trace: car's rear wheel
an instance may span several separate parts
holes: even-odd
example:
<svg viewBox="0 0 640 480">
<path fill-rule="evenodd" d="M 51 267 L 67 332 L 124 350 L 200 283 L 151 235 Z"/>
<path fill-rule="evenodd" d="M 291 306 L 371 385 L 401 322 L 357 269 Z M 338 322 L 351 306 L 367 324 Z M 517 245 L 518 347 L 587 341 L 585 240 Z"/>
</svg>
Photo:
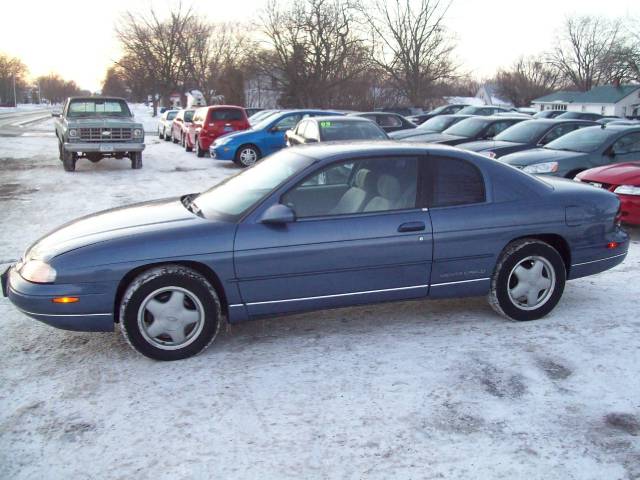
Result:
<svg viewBox="0 0 640 480">
<path fill-rule="evenodd" d="M 205 155 L 205 151 L 201 148 L 200 141 L 198 137 L 196 137 L 195 140 L 195 148 L 197 157 L 204 157 Z"/>
<path fill-rule="evenodd" d="M 62 157 L 63 167 L 65 171 L 71 172 L 75 171 L 77 158 L 73 152 L 70 152 L 63 149 L 62 153 Z"/>
<path fill-rule="evenodd" d="M 179 265 L 166 265 L 151 269 L 139 275 L 130 283 L 123 296 L 120 306 L 120 325 L 122 333 L 130 345 L 137 351 L 150 358 L 167 361 L 187 358 L 197 354 L 207 347 L 214 339 L 219 331 L 221 320 L 221 308 L 217 293 L 210 283 L 199 273 L 189 268 Z"/>
<path fill-rule="evenodd" d="M 189 144 L 189 140 L 188 137 L 185 136 L 183 141 L 184 147 L 186 152 L 191 152 L 193 151 L 193 147 Z"/>
<path fill-rule="evenodd" d="M 234 161 L 240 166 L 245 168 L 251 166 L 257 162 L 260 158 L 260 152 L 256 146 L 252 145 L 243 145 L 237 150 Z"/>
<path fill-rule="evenodd" d="M 164 129 L 161 131 L 159 131 L 159 139 L 162 140 L 163 140 L 165 135 L 164 134 Z"/>
<path fill-rule="evenodd" d="M 166 141 L 170 141 L 171 139 L 171 135 L 167 134 L 166 130 L 163 130 L 164 140 Z"/>
<path fill-rule="evenodd" d="M 179 141 L 179 139 L 174 136 L 173 131 L 172 132 L 172 142 L 174 143 L 178 143 Z"/>
<path fill-rule="evenodd" d="M 566 279 L 566 270 L 563 259 L 556 249 L 544 242 L 534 239 L 522 239 L 514 242 L 507 246 L 499 260 L 492 278 L 489 302 L 497 312 L 512 319 L 522 321 L 538 319 L 546 315 L 556 306 L 562 295 Z"/>
</svg>

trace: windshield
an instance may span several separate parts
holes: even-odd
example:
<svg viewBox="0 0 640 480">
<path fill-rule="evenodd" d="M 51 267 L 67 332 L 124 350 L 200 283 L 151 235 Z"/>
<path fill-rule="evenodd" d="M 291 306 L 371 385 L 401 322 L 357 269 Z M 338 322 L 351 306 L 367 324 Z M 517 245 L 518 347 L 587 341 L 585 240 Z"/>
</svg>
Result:
<svg viewBox="0 0 640 480">
<path fill-rule="evenodd" d="M 518 143 L 532 143 L 537 142 L 540 137 L 546 132 L 549 127 L 548 123 L 541 123 L 535 120 L 529 120 L 513 125 L 494 137 L 494 140 Z"/>
<path fill-rule="evenodd" d="M 473 115 L 477 113 L 481 108 L 482 107 L 468 106 L 467 106 L 458 111 L 457 113 L 463 115 Z"/>
<path fill-rule="evenodd" d="M 432 132 L 442 132 L 458 120 L 458 118 L 454 117 L 438 116 L 430 119 L 418 126 L 418 129 L 427 131 Z"/>
<path fill-rule="evenodd" d="M 172 120 L 177 116 L 178 112 L 179 111 L 170 111 L 168 112 L 167 113 L 167 120 Z"/>
<path fill-rule="evenodd" d="M 97 99 L 81 99 L 71 100 L 68 107 L 67 116 L 69 117 L 102 116 L 115 116 L 132 117 L 131 113 L 125 101 L 116 99 L 108 99 L 108 100 L 96 98 Z"/>
<path fill-rule="evenodd" d="M 557 150 L 565 150 L 586 153 L 593 152 L 604 142 L 611 137 L 611 132 L 606 129 L 599 127 L 587 127 L 569 133 L 551 142 L 542 148 Z"/>
<path fill-rule="evenodd" d="M 282 118 L 284 118 L 284 114 L 279 115 L 275 115 L 281 112 L 275 112 L 271 115 L 269 115 L 263 118 L 263 119 L 252 125 L 252 128 L 256 130 L 261 130 L 266 128 L 273 122 Z"/>
<path fill-rule="evenodd" d="M 301 171 L 312 163 L 313 159 L 300 155 L 289 150 L 282 150 L 257 163 L 252 167 L 241 172 L 229 178 L 194 198 L 193 203 L 205 218 L 215 217 L 219 215 L 237 217 L 267 195 L 275 188 L 293 175 Z"/>
<path fill-rule="evenodd" d="M 372 122 L 368 121 L 338 121 L 333 120 L 329 121 L 319 121 L 322 134 L 322 139 L 326 141 L 348 140 L 371 139 L 384 139 L 388 138 L 384 131 Z"/>
<path fill-rule="evenodd" d="M 266 110 L 257 113 L 251 117 L 249 119 L 249 123 L 253 126 L 257 125 L 260 122 L 266 118 L 271 116 L 277 113 L 279 113 L 279 111 L 275 110 Z"/>
<path fill-rule="evenodd" d="M 441 113 L 444 109 L 448 107 L 450 105 L 445 105 L 438 107 L 434 109 L 427 113 L 432 114 L 437 114 Z"/>
<path fill-rule="evenodd" d="M 486 119 L 482 118 L 475 117 L 465 119 L 457 123 L 451 127 L 443 131 L 442 133 L 450 135 L 465 137 L 473 137 L 480 133 L 489 123 Z"/>
<path fill-rule="evenodd" d="M 184 121 L 187 122 L 192 122 L 195 111 L 193 110 L 188 110 L 190 111 L 185 111 L 184 116 Z"/>
</svg>

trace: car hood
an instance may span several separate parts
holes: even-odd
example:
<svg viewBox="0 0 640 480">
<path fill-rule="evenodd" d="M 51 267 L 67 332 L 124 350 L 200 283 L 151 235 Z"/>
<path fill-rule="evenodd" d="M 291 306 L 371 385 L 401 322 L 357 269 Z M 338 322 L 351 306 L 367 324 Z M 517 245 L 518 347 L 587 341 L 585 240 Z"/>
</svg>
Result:
<svg viewBox="0 0 640 480">
<path fill-rule="evenodd" d="M 575 158 L 588 155 L 587 153 L 547 149 L 543 148 L 539 148 L 535 149 L 514 153 L 501 157 L 499 160 L 514 166 L 525 166 L 539 163 L 566 160 L 571 158 Z"/>
<path fill-rule="evenodd" d="M 442 143 L 443 142 L 458 140 L 462 138 L 458 136 L 450 135 L 439 133 L 430 133 L 432 134 L 427 133 L 427 134 L 420 135 L 413 137 L 408 138 L 407 140 L 414 142 Z"/>
<path fill-rule="evenodd" d="M 259 131 L 252 128 L 249 129 L 232 132 L 225 133 L 219 136 L 216 140 L 216 142 L 221 139 L 225 139 L 225 141 L 231 141 L 239 139 L 241 140 L 245 138 L 249 137 Z"/>
<path fill-rule="evenodd" d="M 419 127 L 415 129 L 410 129 L 393 132 L 388 134 L 390 138 L 398 140 L 399 139 L 403 139 L 423 135 L 428 135 L 439 134 L 436 132 L 424 129 L 420 129 Z"/>
<path fill-rule="evenodd" d="M 627 162 L 625 163 L 613 164 L 601 167 L 590 169 L 578 175 L 580 179 L 615 185 L 640 185 L 640 162 Z"/>
<path fill-rule="evenodd" d="M 194 214 L 185 208 L 179 198 L 172 198 L 141 203 L 108 210 L 80 218 L 62 226 L 38 240 L 27 252 L 25 259 L 34 259 L 48 260 L 58 255 L 75 249 L 121 237 L 167 228 L 169 224 L 206 222 L 208 221 Z"/>
<path fill-rule="evenodd" d="M 458 147 L 466 150 L 478 152 L 483 151 L 491 151 L 498 150 L 504 148 L 509 148 L 514 147 L 520 145 L 520 144 L 512 142 L 503 141 L 485 140 L 480 141 L 467 142 L 459 144 L 458 143 Z"/>
</svg>

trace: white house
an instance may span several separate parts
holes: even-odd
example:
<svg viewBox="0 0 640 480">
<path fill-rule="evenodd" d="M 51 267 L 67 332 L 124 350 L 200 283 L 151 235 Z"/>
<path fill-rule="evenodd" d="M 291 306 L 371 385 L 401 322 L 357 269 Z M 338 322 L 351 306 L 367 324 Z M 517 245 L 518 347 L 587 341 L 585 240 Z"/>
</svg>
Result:
<svg viewBox="0 0 640 480">
<path fill-rule="evenodd" d="M 640 84 L 632 84 L 628 85 L 607 85 L 595 87 L 588 92 L 560 91 L 535 99 L 532 103 L 536 110 L 559 110 L 594 113 L 609 116 L 628 117 L 640 115 Z"/>
</svg>

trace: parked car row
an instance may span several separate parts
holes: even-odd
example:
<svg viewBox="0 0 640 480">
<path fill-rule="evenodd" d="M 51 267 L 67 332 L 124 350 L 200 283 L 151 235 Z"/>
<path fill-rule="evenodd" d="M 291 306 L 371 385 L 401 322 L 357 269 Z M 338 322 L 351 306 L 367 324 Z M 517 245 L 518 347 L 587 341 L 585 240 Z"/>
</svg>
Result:
<svg viewBox="0 0 640 480">
<path fill-rule="evenodd" d="M 430 143 L 454 146 L 498 160 L 528 173 L 572 178 L 590 168 L 629 162 L 640 158 L 640 124 L 632 121 L 616 120 L 604 123 L 592 119 L 584 119 L 580 112 L 566 112 L 551 118 L 547 115 L 537 117 L 493 107 L 466 107 L 461 106 L 455 114 L 435 114 L 418 126 L 394 112 L 345 112 L 321 110 L 262 110 L 249 120 L 241 107 L 226 106 L 204 107 L 195 111 L 166 111 L 159 132 L 170 131 L 164 138 L 182 144 L 187 151 L 196 150 L 198 156 L 204 156 L 208 152 L 213 159 L 234 161 L 239 167 L 249 167 L 262 158 L 288 146 L 305 145 L 314 143 L 364 140 L 375 141 L 391 139 L 412 143 Z M 599 182 L 588 177 L 589 183 L 623 188 L 630 198 L 638 194 L 634 183 Z M 636 213 L 624 210 L 625 221 L 635 222 Z M 633 199 L 625 201 L 625 208 L 638 209 Z"/>
</svg>

